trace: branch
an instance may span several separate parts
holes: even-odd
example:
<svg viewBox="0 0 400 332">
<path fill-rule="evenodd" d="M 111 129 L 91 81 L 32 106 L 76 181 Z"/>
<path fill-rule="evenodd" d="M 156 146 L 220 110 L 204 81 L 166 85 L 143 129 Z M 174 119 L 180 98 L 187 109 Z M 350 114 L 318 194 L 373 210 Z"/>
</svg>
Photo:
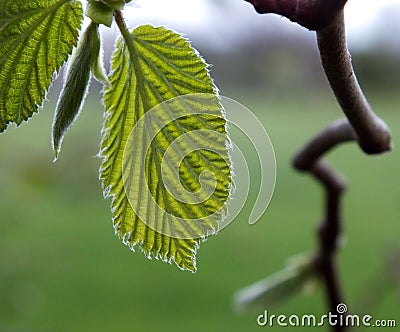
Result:
<svg viewBox="0 0 400 332">
<path fill-rule="evenodd" d="M 379 154 L 391 150 L 391 135 L 388 126 L 373 111 L 366 99 L 360 87 L 352 67 L 351 58 L 346 46 L 344 16 L 342 12 L 338 17 L 335 23 L 321 30 L 317 31 L 318 44 L 321 56 L 322 64 L 332 89 L 343 111 L 349 120 L 357 135 L 357 141 L 363 151 L 369 154 Z"/>
<path fill-rule="evenodd" d="M 293 166 L 297 169 L 303 171 L 309 171 L 315 162 L 317 160 L 323 155 L 338 144 L 340 143 L 354 140 L 356 136 L 354 130 L 346 119 L 341 119 L 333 122 L 319 134 L 310 140 L 310 142 L 294 157 Z"/>
<path fill-rule="evenodd" d="M 314 261 L 315 266 L 323 279 L 326 290 L 328 304 L 331 312 L 336 314 L 338 304 L 343 303 L 343 299 L 338 276 L 335 260 L 335 256 L 342 227 L 341 214 L 341 200 L 342 194 L 345 189 L 345 182 L 328 164 L 321 156 L 340 143 L 354 140 L 356 136 L 350 124 L 345 118 L 334 122 L 311 140 L 295 157 L 293 163 L 295 168 L 302 171 L 309 172 L 322 184 L 325 190 L 325 216 L 318 230 L 319 242 L 319 248 L 315 256 Z M 333 331 L 345 331 L 346 327 L 338 325 L 333 327 Z"/>
<path fill-rule="evenodd" d="M 333 22 L 334 22 L 342 10 L 347 0 L 245 0 L 253 5 L 258 13 L 263 14 L 272 13 L 281 15 L 298 24 L 310 30 L 318 30 L 328 26 Z"/>
<path fill-rule="evenodd" d="M 343 10 L 347 0 L 245 0 L 252 3 L 258 13 L 274 13 L 282 15 L 308 29 L 317 31 L 317 39 L 323 67 L 329 82 L 340 106 L 356 132 L 358 144 L 365 153 L 372 154 L 378 154 L 391 150 L 391 134 L 387 125 L 373 111 L 362 91 L 354 73 L 346 42 L 344 19 L 344 14 Z"/>
<path fill-rule="evenodd" d="M 325 188 L 326 192 L 326 214 L 324 219 L 318 229 L 319 243 L 319 248 L 314 260 L 314 264 L 324 280 L 330 312 L 336 313 L 338 304 L 343 303 L 343 299 L 334 257 L 336 252 L 339 239 L 342 228 L 341 215 L 341 195 L 345 188 L 345 183 L 337 173 L 323 160 L 319 160 L 313 166 L 310 171 L 313 176 L 320 181 Z M 334 330 L 339 332 L 339 329 Z"/>
<path fill-rule="evenodd" d="M 334 122 L 315 137 L 298 153 L 293 162 L 294 166 L 299 170 L 309 172 L 324 186 L 326 194 L 326 201 L 325 218 L 319 228 L 319 247 L 314 263 L 324 280 L 330 309 L 332 313 L 337 312 L 337 304 L 343 303 L 334 258 L 342 226 L 341 217 L 341 195 L 345 188 L 345 184 L 341 177 L 321 158 L 325 153 L 339 144 L 347 141 L 356 140 L 363 151 L 369 154 L 377 154 L 391 150 L 391 136 L 389 128 L 373 111 L 366 99 L 355 76 L 346 43 L 344 17 L 343 10 L 347 0 L 245 0 L 252 3 L 258 13 L 274 13 L 282 15 L 306 28 L 317 31 L 317 38 L 322 64 L 331 87 L 347 119 Z M 333 331 L 344 331 L 347 327 L 338 325 L 333 327 Z"/>
</svg>

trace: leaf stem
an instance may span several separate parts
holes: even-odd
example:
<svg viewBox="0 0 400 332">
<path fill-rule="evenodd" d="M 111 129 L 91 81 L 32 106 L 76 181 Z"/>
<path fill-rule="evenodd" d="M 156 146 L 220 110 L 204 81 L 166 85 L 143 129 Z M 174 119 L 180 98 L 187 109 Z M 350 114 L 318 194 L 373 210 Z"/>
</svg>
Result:
<svg viewBox="0 0 400 332">
<path fill-rule="evenodd" d="M 141 82 L 145 82 L 146 80 L 140 68 L 135 45 L 134 44 L 133 38 L 126 24 L 121 11 L 117 10 L 114 13 L 115 20 L 125 42 L 127 46 L 130 59 L 133 65 L 133 69 L 135 73 L 136 78 Z M 145 112 L 151 108 L 146 98 L 142 100 L 144 106 Z M 142 96 L 146 95 L 142 84 L 139 84 L 138 87 Z"/>
<path fill-rule="evenodd" d="M 133 43 L 132 37 L 126 24 L 121 11 L 117 10 L 115 12 L 114 10 L 114 15 L 116 23 L 128 48 L 128 50 L 131 56 L 131 58 L 134 53 L 135 55 L 135 47 Z"/>
</svg>

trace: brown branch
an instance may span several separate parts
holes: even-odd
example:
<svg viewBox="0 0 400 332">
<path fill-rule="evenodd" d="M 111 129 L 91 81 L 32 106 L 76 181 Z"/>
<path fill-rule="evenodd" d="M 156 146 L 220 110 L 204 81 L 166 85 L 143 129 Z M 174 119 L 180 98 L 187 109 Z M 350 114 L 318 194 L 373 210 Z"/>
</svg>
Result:
<svg viewBox="0 0 400 332">
<path fill-rule="evenodd" d="M 351 141 L 355 139 L 355 134 L 353 129 L 346 119 L 341 119 L 333 122 L 318 135 L 311 139 L 309 143 L 295 156 L 293 163 L 295 168 L 304 171 L 308 171 L 318 159 L 336 145 L 342 142 Z"/>
<path fill-rule="evenodd" d="M 343 303 L 342 291 L 341 290 L 335 260 L 335 256 L 342 227 L 341 214 L 341 200 L 342 194 L 345 189 L 345 182 L 328 164 L 322 157 L 328 151 L 341 143 L 354 140 L 356 136 L 351 126 L 345 118 L 334 122 L 311 140 L 295 157 L 293 163 L 294 167 L 301 171 L 310 172 L 323 186 L 325 190 L 325 216 L 318 230 L 319 243 L 319 247 L 314 259 L 314 263 L 324 282 L 327 296 L 327 301 L 331 313 L 336 314 L 338 304 Z M 346 327 L 338 325 L 332 327 L 332 331 L 345 331 Z"/>
<path fill-rule="evenodd" d="M 359 85 L 352 67 L 351 58 L 346 45 L 345 29 L 343 12 L 341 12 L 334 24 L 317 31 L 318 44 L 321 56 L 322 64 L 333 91 L 344 113 L 349 120 L 357 135 L 357 141 L 363 151 L 369 154 L 378 154 L 391 150 L 391 135 L 388 126 L 373 111 L 366 99 Z"/>
<path fill-rule="evenodd" d="M 282 15 L 308 29 L 317 31 L 317 39 L 323 67 L 332 89 L 343 111 L 353 127 L 357 135 L 357 141 L 363 151 L 369 154 L 378 154 L 391 150 L 391 135 L 388 126 L 373 111 L 362 91 L 354 73 L 346 42 L 344 19 L 344 14 L 343 10 L 347 0 L 245 0 L 251 2 L 258 13 L 274 13 Z"/>
<path fill-rule="evenodd" d="M 328 26 L 333 22 L 334 22 L 342 10 L 347 0 L 244 0 L 251 3 L 259 14 L 265 14 L 272 13 L 284 16 L 290 20 L 297 23 L 310 30 L 318 30 Z"/>
<path fill-rule="evenodd" d="M 345 183 L 337 173 L 323 160 L 318 160 L 310 170 L 314 177 L 319 180 L 324 187 L 326 192 L 326 214 L 324 219 L 318 229 L 319 243 L 319 248 L 315 257 L 314 263 L 323 278 L 327 296 L 327 300 L 330 311 L 335 314 L 337 310 L 337 305 L 344 302 L 341 289 L 339 284 L 339 280 L 335 260 L 335 256 L 340 235 L 342 229 L 341 214 L 341 195 L 345 188 Z M 334 329 L 334 331 L 338 331 L 342 329 Z"/>
<path fill-rule="evenodd" d="M 352 140 L 356 140 L 363 151 L 369 154 L 382 153 L 391 149 L 391 136 L 389 128 L 373 111 L 366 99 L 355 76 L 346 42 L 343 8 L 347 0 L 245 0 L 252 3 L 258 13 L 274 13 L 282 15 L 306 28 L 317 31 L 317 38 L 322 64 L 331 87 L 347 119 L 334 122 L 313 139 L 306 146 L 295 158 L 293 164 L 298 170 L 310 172 L 324 187 L 326 192 L 326 202 L 325 217 L 319 229 L 319 248 L 314 262 L 324 280 L 330 309 L 332 313 L 336 312 L 337 305 L 343 301 L 339 285 L 334 258 L 337 248 L 337 243 L 341 230 L 340 199 L 345 186 L 343 181 L 321 157 L 328 151 L 340 143 Z M 344 331 L 346 327 L 340 326 L 335 326 L 332 331 Z"/>
</svg>

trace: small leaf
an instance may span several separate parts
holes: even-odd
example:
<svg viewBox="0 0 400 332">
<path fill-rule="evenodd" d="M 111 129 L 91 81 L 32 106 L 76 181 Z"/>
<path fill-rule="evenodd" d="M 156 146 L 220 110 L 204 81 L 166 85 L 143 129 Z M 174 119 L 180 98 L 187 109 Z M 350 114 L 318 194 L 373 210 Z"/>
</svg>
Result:
<svg viewBox="0 0 400 332">
<path fill-rule="evenodd" d="M 98 24 L 91 22 L 80 39 L 79 43 L 70 60 L 63 88 L 56 108 L 52 131 L 52 135 L 53 149 L 55 153 L 55 159 L 57 159 L 65 133 L 71 124 L 78 116 L 82 108 L 85 97 L 87 93 L 89 83 L 91 63 L 93 58 L 93 51 L 99 50 L 94 45 L 98 40 L 97 32 Z"/>
<path fill-rule="evenodd" d="M 98 24 L 102 24 L 111 27 L 113 20 L 114 11 L 110 6 L 105 3 L 101 1 L 95 0 L 89 0 L 85 13 L 85 15 L 89 17 L 92 21 Z"/>
<path fill-rule="evenodd" d="M 136 28 L 125 40 L 120 39 L 117 43 L 112 62 L 111 87 L 106 87 L 104 101 L 106 108 L 105 121 L 102 134 L 101 155 L 103 159 L 100 174 L 105 195 L 112 198 L 113 223 L 117 234 L 131 249 L 138 245 L 148 257 L 153 257 L 168 262 L 174 261 L 181 269 L 196 271 L 195 254 L 201 240 L 216 232 L 225 212 L 225 203 L 228 198 L 231 184 L 230 164 L 227 145 L 228 141 L 225 129 L 226 121 L 223 116 L 220 103 L 205 63 L 187 41 L 178 34 L 164 28 L 146 25 Z M 181 201 L 175 194 L 181 194 L 184 198 L 197 193 L 201 196 L 202 182 L 206 183 L 214 176 L 215 192 L 196 204 Z M 176 174 L 165 160 L 177 161 Z M 206 147 L 197 148 L 196 143 L 206 142 Z M 189 218 L 187 224 L 177 222 Z M 170 232 L 174 226 L 176 232 Z M 193 147 L 187 142 L 193 142 Z"/>
<path fill-rule="evenodd" d="M 313 282 L 316 276 L 316 271 L 313 266 L 311 258 L 307 255 L 300 255 L 290 261 L 289 265 L 284 269 L 266 278 L 248 286 L 236 292 L 234 296 L 234 307 L 240 312 L 248 310 L 255 310 L 264 309 L 274 305 L 276 305 L 284 301 L 303 289 L 312 282 Z"/>
<path fill-rule="evenodd" d="M 0 4 L 0 132 L 4 131 L 11 122 L 19 124 L 31 117 L 33 113 L 37 111 L 44 99 L 54 74 L 67 59 L 78 39 L 78 31 L 81 25 L 83 16 L 81 2 L 70 0 L 38 0 L 34 1 L 18 0 L 2 0 Z"/>
<path fill-rule="evenodd" d="M 109 85 L 110 83 L 109 79 L 108 78 L 104 67 L 102 47 L 101 46 L 101 38 L 99 29 L 96 29 L 96 34 L 93 34 L 91 44 L 91 67 L 92 75 L 101 83 Z"/>
</svg>

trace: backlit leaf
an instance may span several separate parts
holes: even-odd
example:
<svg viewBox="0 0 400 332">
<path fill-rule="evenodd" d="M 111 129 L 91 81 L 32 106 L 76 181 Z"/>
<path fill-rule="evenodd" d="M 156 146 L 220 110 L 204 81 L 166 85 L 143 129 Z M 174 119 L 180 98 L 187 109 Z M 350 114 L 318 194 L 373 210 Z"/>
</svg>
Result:
<svg viewBox="0 0 400 332">
<path fill-rule="evenodd" d="M 135 29 L 128 40 L 120 39 L 117 43 L 112 62 L 111 87 L 106 87 L 104 100 L 106 111 L 101 148 L 102 163 L 100 176 L 106 196 L 111 196 L 114 227 L 118 236 L 131 248 L 139 246 L 147 257 L 153 257 L 169 262 L 174 261 L 180 268 L 192 271 L 196 271 L 195 254 L 201 240 L 217 231 L 219 224 L 226 214 L 225 202 L 228 198 L 231 184 L 230 162 L 227 148 L 228 140 L 225 129 L 225 121 L 217 95 L 205 63 L 185 39 L 176 33 L 161 27 L 157 28 L 147 25 Z M 204 187 L 210 189 L 215 188 L 210 194 Z"/>
<path fill-rule="evenodd" d="M 78 31 L 82 22 L 82 6 L 80 1 L 68 0 L 0 0 L 0 132 L 4 131 L 10 122 L 20 124 L 38 110 L 44 99 L 54 74 L 67 59 L 78 39 Z"/>
</svg>

